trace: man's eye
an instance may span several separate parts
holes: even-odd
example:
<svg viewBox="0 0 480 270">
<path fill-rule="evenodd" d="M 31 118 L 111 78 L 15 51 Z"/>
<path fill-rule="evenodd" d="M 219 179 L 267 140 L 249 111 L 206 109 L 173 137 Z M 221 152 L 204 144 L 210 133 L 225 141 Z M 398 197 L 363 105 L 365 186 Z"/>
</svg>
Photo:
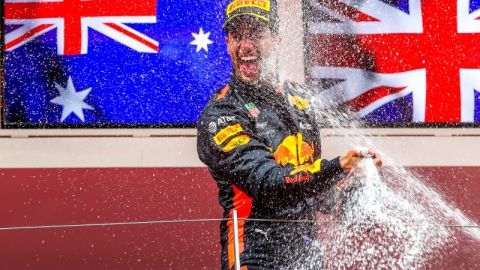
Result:
<svg viewBox="0 0 480 270">
<path fill-rule="evenodd" d="M 255 32 L 253 35 L 258 38 L 262 38 L 266 36 L 266 31 L 257 31 L 259 32 Z"/>
<path fill-rule="evenodd" d="M 265 36 L 263 32 L 258 32 L 260 33 L 255 33 L 251 36 L 256 39 L 260 39 L 264 37 Z"/>
<path fill-rule="evenodd" d="M 231 36 L 235 41 L 238 41 L 240 39 L 240 35 L 236 33 L 232 33 Z"/>
</svg>

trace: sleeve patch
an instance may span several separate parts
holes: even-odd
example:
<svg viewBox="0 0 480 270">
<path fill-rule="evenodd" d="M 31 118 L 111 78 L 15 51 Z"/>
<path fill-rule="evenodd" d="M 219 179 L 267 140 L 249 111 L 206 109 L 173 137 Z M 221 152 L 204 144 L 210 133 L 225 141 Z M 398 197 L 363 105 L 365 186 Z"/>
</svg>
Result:
<svg viewBox="0 0 480 270">
<path fill-rule="evenodd" d="M 242 135 L 235 137 L 229 141 L 225 147 L 223 149 L 224 152 L 228 152 L 238 147 L 246 144 L 250 142 L 250 136 L 246 135 Z"/>
<path fill-rule="evenodd" d="M 240 124 L 235 124 L 237 125 L 231 125 L 226 127 L 218 132 L 213 138 L 215 142 L 217 145 L 221 145 L 223 143 L 230 137 L 242 131 L 243 131 L 243 129 Z"/>
</svg>

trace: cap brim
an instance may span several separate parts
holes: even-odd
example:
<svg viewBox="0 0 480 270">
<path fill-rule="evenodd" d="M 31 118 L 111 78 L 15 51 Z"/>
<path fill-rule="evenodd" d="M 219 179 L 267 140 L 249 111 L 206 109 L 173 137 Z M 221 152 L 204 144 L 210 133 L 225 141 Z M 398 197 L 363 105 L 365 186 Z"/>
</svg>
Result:
<svg viewBox="0 0 480 270">
<path fill-rule="evenodd" d="M 264 16 L 258 14 L 252 13 L 239 13 L 241 14 L 236 14 L 232 16 L 223 24 L 222 29 L 226 31 L 227 31 L 228 25 L 231 24 L 232 21 L 240 16 L 246 15 L 244 16 L 250 16 L 258 18 L 267 23 L 270 22 L 270 19 Z"/>
</svg>

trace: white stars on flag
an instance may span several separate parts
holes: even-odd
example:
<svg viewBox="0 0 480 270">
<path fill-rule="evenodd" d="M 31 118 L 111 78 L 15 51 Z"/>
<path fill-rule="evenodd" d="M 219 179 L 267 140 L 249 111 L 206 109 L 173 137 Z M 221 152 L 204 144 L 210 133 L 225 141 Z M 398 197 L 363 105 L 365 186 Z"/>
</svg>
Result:
<svg viewBox="0 0 480 270">
<path fill-rule="evenodd" d="M 204 33 L 202 28 L 200 28 L 198 34 L 194 33 L 192 33 L 193 38 L 194 36 L 194 41 L 193 41 L 189 44 L 193 45 L 197 45 L 196 50 L 197 54 L 201 49 L 204 49 L 207 53 L 208 51 L 208 45 L 213 44 L 213 41 L 209 39 L 210 33 L 211 32 Z"/>
<path fill-rule="evenodd" d="M 95 110 L 95 109 L 83 101 L 91 91 L 91 88 L 90 88 L 77 92 L 73 84 L 72 78 L 69 76 L 66 88 L 63 88 L 62 86 L 55 82 L 55 86 L 61 95 L 49 101 L 52 103 L 63 106 L 61 121 L 62 123 L 72 112 L 84 123 L 84 116 L 83 109 Z"/>
</svg>

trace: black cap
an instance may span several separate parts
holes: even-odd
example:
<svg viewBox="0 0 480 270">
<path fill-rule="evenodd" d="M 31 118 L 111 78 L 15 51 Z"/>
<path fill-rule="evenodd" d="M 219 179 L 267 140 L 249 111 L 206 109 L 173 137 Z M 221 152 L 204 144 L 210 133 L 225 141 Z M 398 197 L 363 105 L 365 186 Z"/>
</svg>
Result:
<svg viewBox="0 0 480 270">
<path fill-rule="evenodd" d="M 222 27 L 227 33 L 232 21 L 236 18 L 240 16 L 249 16 L 254 17 L 266 22 L 273 33 L 276 33 L 278 29 L 278 24 L 277 5 L 276 0 L 233 0 L 227 7 L 225 13 L 225 22 Z"/>
</svg>

